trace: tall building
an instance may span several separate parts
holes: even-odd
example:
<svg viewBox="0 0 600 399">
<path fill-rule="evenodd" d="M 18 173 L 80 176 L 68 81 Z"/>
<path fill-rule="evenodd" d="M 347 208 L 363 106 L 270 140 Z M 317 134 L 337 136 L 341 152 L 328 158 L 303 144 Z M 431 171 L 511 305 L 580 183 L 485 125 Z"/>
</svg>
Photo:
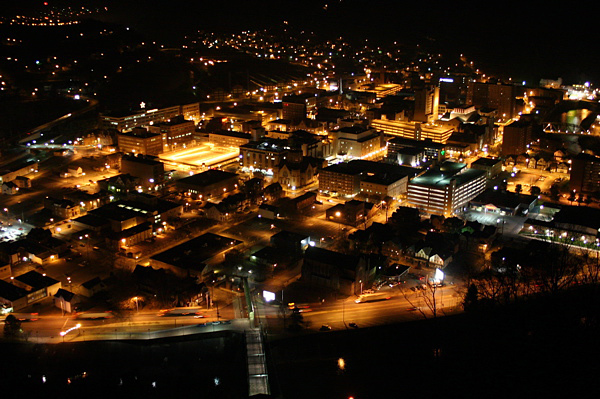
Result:
<svg viewBox="0 0 600 399">
<path fill-rule="evenodd" d="M 572 161 L 570 173 L 570 189 L 574 190 L 578 193 L 594 193 L 600 191 L 600 157 L 582 153 L 573 158 Z"/>
<path fill-rule="evenodd" d="M 425 88 L 417 90 L 415 93 L 415 106 L 413 120 L 419 122 L 425 122 L 423 123 L 433 122 L 438 119 L 439 93 L 439 88 L 434 86 L 426 86 Z"/>
<path fill-rule="evenodd" d="M 498 84 L 490 83 L 473 82 L 469 86 L 467 97 L 467 103 L 472 104 L 479 108 L 484 107 L 498 109 L 498 119 L 507 120 L 515 116 L 516 112 L 516 101 L 517 91 L 515 85 L 496 83 Z"/>
<path fill-rule="evenodd" d="M 502 146 L 501 155 L 505 156 L 521 154 L 527 151 L 527 146 L 532 142 L 532 124 L 526 121 L 515 121 L 504 127 Z"/>
<path fill-rule="evenodd" d="M 408 204 L 430 214 L 441 215 L 449 217 L 461 212 L 463 207 L 472 199 L 485 190 L 486 184 L 486 171 L 466 168 L 466 164 L 449 162 L 445 162 L 438 167 L 430 170 L 422 175 L 415 178 L 408 183 Z"/>
</svg>

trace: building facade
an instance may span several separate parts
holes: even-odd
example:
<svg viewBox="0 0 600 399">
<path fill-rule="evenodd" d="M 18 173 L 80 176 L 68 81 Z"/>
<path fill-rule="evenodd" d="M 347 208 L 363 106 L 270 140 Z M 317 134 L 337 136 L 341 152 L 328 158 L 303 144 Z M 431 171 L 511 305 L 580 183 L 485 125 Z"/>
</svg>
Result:
<svg viewBox="0 0 600 399">
<path fill-rule="evenodd" d="M 429 214 L 442 215 L 446 217 L 450 217 L 461 212 L 469 201 L 485 190 L 486 186 L 486 172 L 481 170 L 467 169 L 465 164 L 446 162 L 439 167 L 431 170 L 422 175 L 415 178 L 408 184 L 408 204 Z"/>
<path fill-rule="evenodd" d="M 157 155 L 163 153 L 163 141 L 161 133 L 154 133 L 148 132 L 148 130 L 144 128 L 134 128 L 131 132 L 118 134 L 118 146 L 121 151 L 125 153 L 148 155 Z"/>
</svg>

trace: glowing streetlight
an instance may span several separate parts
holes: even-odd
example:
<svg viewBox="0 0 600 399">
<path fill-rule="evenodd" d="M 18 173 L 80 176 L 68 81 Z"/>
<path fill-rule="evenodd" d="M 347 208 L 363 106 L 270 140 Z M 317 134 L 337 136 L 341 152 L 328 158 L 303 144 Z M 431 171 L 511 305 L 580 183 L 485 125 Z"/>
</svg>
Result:
<svg viewBox="0 0 600 399">
<path fill-rule="evenodd" d="M 137 297 L 133 297 L 132 300 L 135 301 L 136 305 L 136 313 L 139 314 L 139 297 L 135 296 Z"/>
</svg>

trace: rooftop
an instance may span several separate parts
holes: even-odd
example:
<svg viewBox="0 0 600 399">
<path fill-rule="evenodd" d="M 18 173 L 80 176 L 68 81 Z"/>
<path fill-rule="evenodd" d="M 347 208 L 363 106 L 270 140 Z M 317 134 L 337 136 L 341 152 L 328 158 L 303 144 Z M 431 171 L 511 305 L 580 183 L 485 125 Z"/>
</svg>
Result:
<svg viewBox="0 0 600 399">
<path fill-rule="evenodd" d="M 44 275 L 43 275 L 33 270 L 14 278 L 18 281 L 32 287 L 34 291 L 37 290 L 49 287 L 55 284 L 59 283 L 59 281 Z"/>
<path fill-rule="evenodd" d="M 227 172 L 215 169 L 211 169 L 204 172 L 188 177 L 179 180 L 177 181 L 186 184 L 204 187 L 226 180 L 237 177 L 236 173 Z"/>
<path fill-rule="evenodd" d="M 241 241 L 211 233 L 207 233 L 185 242 L 172 248 L 152 256 L 150 259 L 176 266 L 183 269 L 187 269 L 204 262 L 222 252 L 233 248 L 242 243 Z"/>
</svg>

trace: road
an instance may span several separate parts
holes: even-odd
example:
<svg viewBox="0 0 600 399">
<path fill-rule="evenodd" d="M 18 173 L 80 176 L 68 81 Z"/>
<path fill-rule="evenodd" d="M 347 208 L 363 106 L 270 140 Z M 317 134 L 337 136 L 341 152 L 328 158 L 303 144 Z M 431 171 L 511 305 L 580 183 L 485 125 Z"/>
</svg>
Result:
<svg viewBox="0 0 600 399">
<path fill-rule="evenodd" d="M 361 328 L 410 321 L 433 317 L 431 309 L 424 303 L 423 291 L 405 290 L 406 296 L 400 288 L 388 289 L 390 299 L 373 302 L 355 303 L 355 298 L 351 297 L 336 301 L 329 301 L 311 304 L 309 309 L 301 309 L 304 321 L 305 329 L 309 331 L 318 331 L 322 325 L 328 325 L 334 330 L 342 330 L 350 328 L 349 323 L 355 323 Z M 462 311 L 461 298 L 453 286 L 447 286 L 436 289 L 437 311 L 439 316 Z M 261 303 L 259 307 L 259 315 L 268 326 L 268 331 L 273 334 L 284 334 L 284 320 L 278 306 Z M 289 311 L 287 312 L 285 324 L 289 325 Z M 420 311 L 413 308 L 420 307 Z"/>
</svg>

